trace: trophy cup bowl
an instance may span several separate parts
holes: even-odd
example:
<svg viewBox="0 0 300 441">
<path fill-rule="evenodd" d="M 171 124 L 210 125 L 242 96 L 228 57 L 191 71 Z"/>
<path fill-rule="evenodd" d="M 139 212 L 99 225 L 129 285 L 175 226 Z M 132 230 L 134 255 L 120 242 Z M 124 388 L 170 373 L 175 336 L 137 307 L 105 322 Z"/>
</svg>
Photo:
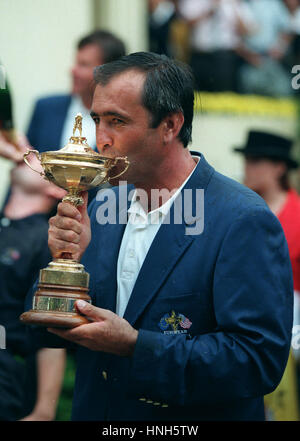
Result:
<svg viewBox="0 0 300 441">
<path fill-rule="evenodd" d="M 73 134 L 70 138 L 69 143 L 59 151 L 49 151 L 40 154 L 37 150 L 28 150 L 24 155 L 24 161 L 31 169 L 38 173 L 44 178 L 65 189 L 67 193 L 63 200 L 76 206 L 83 205 L 82 192 L 101 185 L 124 174 L 130 165 L 126 157 L 106 158 L 94 151 L 87 143 L 86 138 L 82 137 L 82 118 L 79 113 L 75 119 Z M 72 328 L 90 322 L 76 310 L 75 302 L 80 299 L 91 303 L 91 299 L 88 294 L 89 274 L 85 271 L 84 266 L 72 258 L 71 253 L 62 253 L 59 259 L 55 259 L 45 268 L 40 270 L 38 287 L 34 295 L 32 309 L 22 314 L 19 319 L 24 323 L 50 327 Z M 27 159 L 30 154 L 34 154 L 40 162 L 44 172 L 38 172 L 31 166 Z M 115 176 L 110 176 L 112 169 L 123 162 L 124 166 L 123 170 Z M 79 129 L 79 136 L 75 136 L 75 131 Z"/>
</svg>

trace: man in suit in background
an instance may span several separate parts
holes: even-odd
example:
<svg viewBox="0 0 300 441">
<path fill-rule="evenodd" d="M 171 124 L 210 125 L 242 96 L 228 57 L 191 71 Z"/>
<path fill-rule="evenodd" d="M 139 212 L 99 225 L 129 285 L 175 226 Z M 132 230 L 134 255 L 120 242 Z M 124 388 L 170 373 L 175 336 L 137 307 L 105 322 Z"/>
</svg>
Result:
<svg viewBox="0 0 300 441">
<path fill-rule="evenodd" d="M 97 149 L 106 157 L 128 156 L 130 167 L 120 179 L 130 184 L 127 188 L 116 179 L 110 182 L 117 187 L 107 189 L 92 202 L 87 213 L 86 205 L 78 209 L 66 203 L 59 204 L 57 215 L 50 219 L 49 244 L 52 255 L 56 259 L 63 252 L 70 252 L 75 260 L 82 259 L 90 276 L 90 293 L 93 304 L 77 301 L 75 307 L 92 322 L 70 330 L 34 329 L 35 343 L 50 346 L 64 345 L 70 341 L 78 344 L 76 381 L 74 393 L 72 419 L 77 420 L 173 420 L 264 420 L 263 396 L 277 386 L 283 373 L 288 356 L 291 338 L 293 303 L 292 273 L 286 241 L 280 224 L 261 198 L 252 191 L 216 172 L 206 161 L 203 155 L 190 152 L 187 147 L 191 140 L 194 99 L 193 78 L 187 66 L 161 55 L 139 52 L 98 67 L 95 71 L 96 86 L 92 106 L 92 115 L 96 128 Z"/>
<path fill-rule="evenodd" d="M 58 150 L 67 143 L 72 132 L 75 117 L 77 113 L 82 113 L 84 120 L 84 132 L 90 145 L 95 148 L 95 138 L 94 127 L 89 115 L 93 94 L 94 87 L 93 78 L 93 71 L 94 67 L 117 59 L 125 54 L 125 45 L 121 40 L 109 32 L 100 30 L 97 30 L 79 40 L 77 47 L 77 52 L 74 64 L 71 70 L 72 80 L 72 88 L 70 94 L 66 95 L 57 95 L 39 99 L 36 104 L 33 113 L 28 129 L 27 136 L 29 143 L 34 148 L 40 151 Z"/>
</svg>

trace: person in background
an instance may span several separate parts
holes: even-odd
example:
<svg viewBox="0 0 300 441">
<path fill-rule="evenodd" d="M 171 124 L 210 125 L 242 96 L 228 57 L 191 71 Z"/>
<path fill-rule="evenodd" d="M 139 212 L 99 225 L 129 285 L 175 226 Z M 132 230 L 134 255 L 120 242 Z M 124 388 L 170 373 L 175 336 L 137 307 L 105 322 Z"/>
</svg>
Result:
<svg viewBox="0 0 300 441">
<path fill-rule="evenodd" d="M 172 49 L 170 46 L 170 25 L 176 16 L 176 6 L 174 1 L 166 0 L 148 0 L 149 18 L 148 24 L 149 38 L 149 47 L 150 51 L 160 54 L 164 54 L 170 56 L 172 55 Z"/>
<path fill-rule="evenodd" d="M 215 92 L 228 91 L 236 91 L 238 85 L 237 80 L 237 76 L 240 59 L 237 53 L 242 37 L 250 33 L 254 24 L 252 15 L 249 6 L 240 0 L 180 0 L 178 4 L 178 10 L 180 14 L 187 22 L 191 30 L 190 40 L 191 50 L 191 55 L 190 64 L 194 72 L 196 80 L 196 86 L 198 90 Z"/>
<path fill-rule="evenodd" d="M 94 87 L 93 78 L 93 69 L 97 66 L 114 60 L 119 58 L 125 54 L 125 45 L 121 40 L 109 32 L 101 30 L 97 30 L 81 38 L 77 45 L 77 50 L 74 64 L 71 70 L 72 85 L 70 93 L 66 95 L 59 95 L 42 98 L 37 101 L 34 108 L 27 133 L 27 137 L 30 144 L 35 149 L 40 151 L 57 150 L 67 144 L 72 133 L 74 123 L 74 119 L 77 113 L 81 113 L 83 117 L 83 130 L 88 142 L 91 147 L 96 147 L 95 136 L 93 125 L 89 115 L 93 94 Z"/>
<path fill-rule="evenodd" d="M 276 134 L 262 131 L 251 130 L 248 135 L 247 144 L 243 147 L 238 147 L 234 149 L 237 152 L 242 153 L 245 157 L 245 173 L 244 184 L 260 195 L 264 199 L 271 210 L 278 218 L 281 223 L 287 239 L 293 271 L 294 289 L 296 294 L 294 304 L 296 308 L 299 304 L 300 294 L 300 198 L 295 189 L 291 187 L 289 176 L 289 172 L 298 167 L 297 161 L 291 157 L 292 140 Z M 299 311 L 294 314 L 295 318 L 295 324 L 300 324 L 299 315 Z"/>
<path fill-rule="evenodd" d="M 300 0 L 283 0 L 285 5 L 289 12 L 290 16 L 290 23 L 291 41 L 288 54 L 287 55 L 287 65 L 290 71 L 293 66 L 300 64 Z"/>
<path fill-rule="evenodd" d="M 0 211 L 0 325 L 5 328 L 6 336 L 6 349 L 0 350 L 0 420 L 16 420 L 22 418 L 29 421 L 46 420 L 51 420 L 55 418 L 56 407 L 64 375 L 65 361 L 65 349 L 44 349 L 32 354 L 27 336 L 25 325 L 20 322 L 19 317 L 23 313 L 25 297 L 40 269 L 47 265 L 50 259 L 47 243 L 48 219 L 50 213 L 64 194 L 63 190 L 43 179 L 23 162 L 23 154 L 30 146 L 24 136 L 18 136 L 18 150 L 0 134 L 0 156 L 13 161 L 15 165 L 11 172 L 11 191 L 5 205 Z M 32 165 L 41 172 L 41 168 L 37 159 L 33 159 Z"/>
<path fill-rule="evenodd" d="M 244 184 L 257 193 L 264 199 L 271 210 L 278 218 L 284 231 L 288 244 L 293 273 L 294 291 L 294 326 L 300 326 L 300 198 L 297 192 L 291 185 L 289 176 L 291 171 L 297 169 L 299 165 L 297 161 L 291 156 L 292 140 L 274 133 L 262 131 L 251 130 L 248 134 L 246 145 L 242 147 L 238 147 L 234 149 L 245 157 L 245 163 Z M 298 407 L 299 398 L 299 394 L 297 390 L 300 378 L 299 373 L 300 350 L 292 346 L 292 352 L 295 363 L 296 379 L 294 380 L 296 392 L 289 390 L 290 400 L 292 401 L 292 394 L 295 394 L 295 401 L 298 404 L 293 407 Z M 281 399 L 283 403 L 286 398 L 282 396 Z M 290 368 L 288 371 L 294 374 Z M 294 364 L 291 359 L 290 365 Z M 289 383 L 285 380 L 284 385 Z"/>
<path fill-rule="evenodd" d="M 292 93 L 290 73 L 285 67 L 283 61 L 289 49 L 291 40 L 290 18 L 289 13 L 284 3 L 280 0 L 251 0 L 247 2 L 254 18 L 254 23 L 251 34 L 244 36 L 239 48 L 239 54 L 246 62 L 240 67 L 238 77 L 240 92 L 250 94 L 257 94 L 275 96 L 290 96 Z"/>
</svg>

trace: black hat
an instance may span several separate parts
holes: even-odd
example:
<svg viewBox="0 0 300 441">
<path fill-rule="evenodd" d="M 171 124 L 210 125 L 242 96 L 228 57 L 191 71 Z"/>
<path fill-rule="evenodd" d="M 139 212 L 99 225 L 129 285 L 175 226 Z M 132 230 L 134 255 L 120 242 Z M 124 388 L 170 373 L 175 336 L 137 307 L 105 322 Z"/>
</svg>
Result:
<svg viewBox="0 0 300 441">
<path fill-rule="evenodd" d="M 237 147 L 232 150 L 242 153 L 246 156 L 253 157 L 258 157 L 271 159 L 283 161 L 287 164 L 289 168 L 297 168 L 299 163 L 290 157 L 290 153 L 292 145 L 292 140 L 278 135 L 273 134 L 260 131 L 250 131 L 248 135 L 247 144 L 243 147 Z"/>
</svg>

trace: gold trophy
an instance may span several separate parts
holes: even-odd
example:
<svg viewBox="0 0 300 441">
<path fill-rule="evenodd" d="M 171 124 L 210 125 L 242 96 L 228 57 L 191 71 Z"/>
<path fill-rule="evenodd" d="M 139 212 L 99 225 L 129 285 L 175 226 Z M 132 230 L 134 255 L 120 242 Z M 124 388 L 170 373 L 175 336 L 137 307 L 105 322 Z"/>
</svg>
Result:
<svg viewBox="0 0 300 441">
<path fill-rule="evenodd" d="M 106 158 L 95 152 L 87 143 L 86 138 L 82 136 L 82 114 L 76 114 L 73 134 L 70 138 L 68 144 L 59 151 L 49 151 L 40 154 L 37 150 L 28 150 L 24 155 L 24 160 L 27 165 L 42 176 L 68 192 L 63 200 L 77 206 L 84 204 L 81 192 L 93 188 L 118 177 L 127 171 L 129 164 L 127 157 Z M 84 266 L 72 258 L 71 253 L 62 253 L 61 257 L 53 260 L 46 268 L 40 270 L 39 283 L 33 299 L 33 306 L 31 310 L 22 314 L 19 319 L 24 323 L 52 327 L 72 328 L 90 322 L 76 310 L 75 302 L 81 299 L 91 303 L 91 299 L 88 294 L 89 274 L 84 270 Z M 34 170 L 26 159 L 32 153 L 36 155 L 45 173 Z M 114 176 L 110 176 L 111 170 L 123 162 L 124 166 L 122 172 Z M 76 130 L 80 131 L 79 136 L 75 136 Z"/>
</svg>

